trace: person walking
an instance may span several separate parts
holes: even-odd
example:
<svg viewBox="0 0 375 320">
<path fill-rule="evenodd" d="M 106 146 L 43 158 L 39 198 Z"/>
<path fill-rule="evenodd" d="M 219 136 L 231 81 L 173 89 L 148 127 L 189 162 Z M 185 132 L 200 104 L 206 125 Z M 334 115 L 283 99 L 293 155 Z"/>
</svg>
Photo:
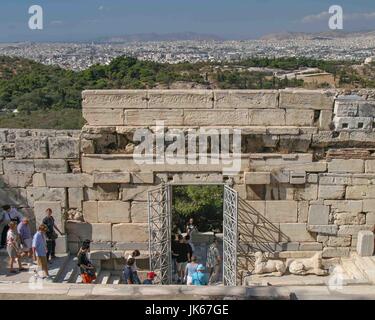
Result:
<svg viewBox="0 0 375 320">
<path fill-rule="evenodd" d="M 219 279 L 221 268 L 221 261 L 222 261 L 220 253 L 218 246 L 218 241 L 216 237 L 214 237 L 213 241 L 208 250 L 206 266 L 207 266 L 209 274 L 209 283 L 211 284 L 215 283 L 219 281 Z"/>
<path fill-rule="evenodd" d="M 186 231 L 187 235 L 190 235 L 192 232 L 196 230 L 196 227 L 194 223 L 194 219 L 192 218 L 190 218 L 186 226 Z"/>
<path fill-rule="evenodd" d="M 134 258 L 131 258 L 127 259 L 125 267 L 123 271 L 123 275 L 124 283 L 127 284 L 137 284 L 134 280 L 134 274 L 132 270 L 132 266 L 134 265 L 135 261 L 135 259 Z"/>
<path fill-rule="evenodd" d="M 178 235 L 178 239 L 177 252 L 176 251 L 177 257 L 176 257 L 178 276 L 178 283 L 183 282 L 183 281 L 185 277 L 185 272 L 186 266 L 189 260 L 189 250 L 188 245 L 185 241 L 183 236 L 182 235 Z"/>
<path fill-rule="evenodd" d="M 195 285 L 201 286 L 209 284 L 208 283 L 207 276 L 204 271 L 205 271 L 205 267 L 201 264 L 199 266 L 198 264 L 197 270 L 192 276 L 192 284 Z"/>
<path fill-rule="evenodd" d="M 47 242 L 47 261 L 49 261 L 52 259 L 56 258 L 55 254 L 56 240 L 58 236 L 55 231 L 56 230 L 58 231 L 60 235 L 64 235 L 62 233 L 57 226 L 56 226 L 54 217 L 52 215 L 52 209 L 48 208 L 47 210 L 46 208 L 46 216 L 43 220 L 42 223 L 47 226 L 46 238 Z"/>
<path fill-rule="evenodd" d="M 96 278 L 96 269 L 88 258 L 87 255 L 89 251 L 90 247 L 86 242 L 84 242 L 79 251 L 77 255 L 78 259 L 77 265 L 79 266 L 82 280 L 82 283 L 92 283 Z"/>
<path fill-rule="evenodd" d="M 33 258 L 34 261 L 37 261 L 38 266 L 39 267 L 37 268 L 42 270 L 42 278 L 44 279 L 49 276 L 47 258 L 47 252 L 46 233 L 48 229 L 46 225 L 43 224 L 38 227 L 38 231 L 35 234 L 33 238 L 32 244 Z M 36 274 L 38 277 L 38 271 L 37 269 Z"/>
<path fill-rule="evenodd" d="M 23 215 L 17 211 L 17 210 L 9 205 L 5 205 L 1 208 L 3 209 L 3 214 L 2 219 L 0 222 L 5 224 L 3 230 L 2 229 L 1 242 L 1 248 L 4 248 L 6 244 L 7 233 L 9 229 L 9 225 L 7 225 L 11 222 L 15 222 L 17 226 L 21 221 L 23 217 Z"/>
<path fill-rule="evenodd" d="M 198 265 L 196 256 L 192 256 L 191 261 L 186 265 L 185 274 L 185 282 L 187 285 L 191 285 L 193 284 L 193 280 L 192 278 L 193 274 L 197 272 Z"/>
<path fill-rule="evenodd" d="M 134 262 L 131 267 L 132 271 L 132 275 L 134 284 L 141 284 L 141 282 L 138 276 L 138 272 L 137 274 L 138 269 L 136 263 L 136 257 L 138 257 L 140 256 L 140 252 L 139 250 L 135 250 L 130 254 L 128 255 L 127 259 L 134 259 Z"/>
<path fill-rule="evenodd" d="M 21 256 L 21 251 L 19 247 L 19 238 L 17 232 L 17 224 L 15 221 L 11 221 L 8 225 L 7 237 L 6 238 L 7 250 L 9 258 L 9 272 L 12 273 L 17 273 L 17 272 L 13 267 L 13 266 L 17 259 L 17 261 L 19 269 L 19 271 L 25 271 L 26 269 L 22 267 Z"/>
<path fill-rule="evenodd" d="M 32 235 L 29 224 L 29 219 L 26 217 L 24 217 L 21 222 L 22 223 L 18 224 L 17 229 L 19 236 L 22 249 L 22 257 L 29 256 L 27 257 L 32 258 Z"/>
</svg>

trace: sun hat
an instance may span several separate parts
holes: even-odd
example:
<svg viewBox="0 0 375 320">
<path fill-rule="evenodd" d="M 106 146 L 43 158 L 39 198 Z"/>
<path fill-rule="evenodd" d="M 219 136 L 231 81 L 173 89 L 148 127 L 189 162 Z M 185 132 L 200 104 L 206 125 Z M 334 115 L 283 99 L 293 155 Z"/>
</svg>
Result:
<svg viewBox="0 0 375 320">
<path fill-rule="evenodd" d="M 205 269 L 205 267 L 201 264 L 199 264 L 197 268 L 197 271 L 204 271 Z"/>
</svg>

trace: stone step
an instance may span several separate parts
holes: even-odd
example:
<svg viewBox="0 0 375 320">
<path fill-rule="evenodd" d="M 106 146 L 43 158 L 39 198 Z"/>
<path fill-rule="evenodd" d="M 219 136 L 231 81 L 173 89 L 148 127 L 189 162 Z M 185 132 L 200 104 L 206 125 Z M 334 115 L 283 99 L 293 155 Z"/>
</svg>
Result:
<svg viewBox="0 0 375 320">
<path fill-rule="evenodd" d="M 80 273 L 78 273 L 76 278 L 75 283 L 80 283 L 78 284 L 82 283 L 82 278 Z"/>
<path fill-rule="evenodd" d="M 111 275 L 108 282 L 110 284 L 120 284 L 121 282 L 121 276 L 119 275 L 115 275 L 111 274 Z"/>
<path fill-rule="evenodd" d="M 341 261 L 341 265 L 345 272 L 348 276 L 351 279 L 347 279 L 346 282 L 348 284 L 360 284 L 369 283 L 369 281 L 365 275 L 355 264 L 351 259 L 342 259 Z"/>
<path fill-rule="evenodd" d="M 368 259 L 364 259 L 364 258 L 357 255 L 353 255 L 354 259 L 354 262 L 359 269 L 364 273 L 371 283 L 375 283 L 375 268 L 373 264 L 372 260 Z"/>
<path fill-rule="evenodd" d="M 63 283 L 72 283 L 73 280 L 76 274 L 79 273 L 79 269 L 77 265 L 77 259 L 75 256 L 74 258 L 70 257 L 69 261 L 66 264 L 63 269 L 55 279 L 54 282 Z"/>
<path fill-rule="evenodd" d="M 95 281 L 96 284 L 108 284 L 111 276 L 111 272 L 110 271 L 106 271 L 102 270 L 104 271 L 99 272 Z"/>
</svg>

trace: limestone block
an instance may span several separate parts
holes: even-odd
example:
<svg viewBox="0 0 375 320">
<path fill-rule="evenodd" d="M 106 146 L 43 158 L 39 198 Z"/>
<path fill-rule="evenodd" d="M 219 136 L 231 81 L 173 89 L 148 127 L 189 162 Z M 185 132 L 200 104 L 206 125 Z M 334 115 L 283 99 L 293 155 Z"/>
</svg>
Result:
<svg viewBox="0 0 375 320">
<path fill-rule="evenodd" d="M 323 173 L 319 175 L 319 184 L 322 185 L 348 185 L 352 184 L 352 174 L 346 173 Z"/>
<path fill-rule="evenodd" d="M 147 242 L 149 238 L 148 223 L 122 223 L 120 224 L 116 224 L 112 226 L 112 241 L 117 242 Z"/>
<path fill-rule="evenodd" d="M 322 130 L 329 130 L 332 122 L 332 118 L 333 116 L 332 111 L 328 110 L 322 110 L 320 111 L 319 124 L 319 128 Z"/>
<path fill-rule="evenodd" d="M 350 248 L 346 247 L 325 247 L 324 249 L 323 247 L 322 257 L 325 258 L 344 257 L 345 257 L 349 256 L 350 250 Z"/>
<path fill-rule="evenodd" d="M 345 197 L 345 189 L 346 189 L 344 185 L 319 185 L 319 189 L 318 198 L 321 199 L 325 199 L 329 200 L 332 199 L 344 199 Z"/>
<path fill-rule="evenodd" d="M 69 208 L 82 209 L 82 203 L 84 199 L 83 192 L 83 188 L 69 188 L 68 191 L 68 198 Z"/>
<path fill-rule="evenodd" d="M 95 109 L 97 108 L 102 109 L 126 109 L 147 108 L 147 96 L 148 98 L 147 90 L 86 90 L 82 92 L 82 109 Z"/>
<path fill-rule="evenodd" d="M 347 130 L 371 130 L 372 128 L 373 118 L 367 117 L 335 117 L 333 120 L 334 126 L 335 124 L 336 131 Z"/>
<path fill-rule="evenodd" d="M 329 172 L 340 173 L 363 173 L 364 171 L 364 161 L 360 159 L 333 159 L 332 161 L 328 163 L 328 170 Z"/>
<path fill-rule="evenodd" d="M 308 225 L 308 227 L 307 227 L 310 232 L 318 233 L 322 235 L 336 235 L 338 232 L 338 226 L 336 225 Z"/>
<path fill-rule="evenodd" d="M 153 109 L 208 109 L 213 108 L 213 92 L 209 90 L 148 90 L 148 108 Z"/>
<path fill-rule="evenodd" d="M 94 178 L 94 183 L 97 184 L 103 184 L 110 183 L 108 184 L 117 183 L 129 183 L 130 181 L 130 173 L 124 172 L 114 172 L 102 173 L 96 172 L 93 174 Z"/>
<path fill-rule="evenodd" d="M 131 203 L 131 222 L 140 223 L 144 223 L 148 222 L 148 204 L 147 202 L 133 201 Z"/>
<path fill-rule="evenodd" d="M 95 149 L 94 142 L 93 140 L 84 139 L 82 138 L 81 140 L 80 149 L 82 153 L 89 154 L 93 154 L 95 153 Z"/>
<path fill-rule="evenodd" d="M 307 183 L 312 183 L 310 184 L 318 183 L 318 174 L 308 174 L 307 177 Z"/>
<path fill-rule="evenodd" d="M 32 177 L 32 185 L 35 187 L 46 187 L 46 178 L 45 173 L 35 173 Z"/>
<path fill-rule="evenodd" d="M 329 213 L 329 207 L 324 205 L 310 205 L 309 209 L 308 222 L 309 225 L 328 225 Z"/>
<path fill-rule="evenodd" d="M 271 222 L 297 222 L 297 202 L 295 201 L 282 200 L 280 201 L 266 201 L 266 218 Z"/>
<path fill-rule="evenodd" d="M 164 109 L 158 110 L 125 110 L 125 125 L 130 126 L 128 125 L 143 126 L 152 126 L 156 125 L 156 121 L 164 121 L 164 125 L 183 125 L 183 110 L 168 110 Z"/>
<path fill-rule="evenodd" d="M 366 215 L 366 224 L 369 225 L 375 225 L 375 213 L 373 212 L 368 212 Z"/>
<path fill-rule="evenodd" d="M 364 257 L 372 256 L 374 252 L 374 233 L 370 231 L 359 231 L 358 233 L 357 246 L 357 252 L 359 256 Z"/>
<path fill-rule="evenodd" d="M 360 200 L 363 199 L 371 199 L 375 198 L 375 185 L 358 185 L 356 186 L 348 186 L 346 189 L 346 199 Z"/>
<path fill-rule="evenodd" d="M 239 211 L 241 212 L 240 216 L 242 216 L 242 213 L 245 217 L 256 216 L 265 216 L 265 209 L 266 211 L 265 201 L 240 201 L 239 204 Z"/>
<path fill-rule="evenodd" d="M 245 172 L 244 174 L 245 180 L 245 184 L 254 184 L 252 185 L 259 184 L 270 184 L 271 180 L 271 177 L 270 172 Z"/>
<path fill-rule="evenodd" d="M 351 236 L 339 236 L 335 237 L 333 236 L 329 236 L 326 242 L 326 246 L 333 247 L 349 247 L 351 244 Z"/>
<path fill-rule="evenodd" d="M 83 213 L 84 221 L 90 223 L 97 223 L 98 221 L 98 202 L 96 201 L 84 201 L 83 204 Z"/>
<path fill-rule="evenodd" d="M 65 226 L 64 219 L 62 211 L 61 202 L 57 201 L 36 201 L 34 204 L 34 212 L 37 226 L 41 225 L 43 220 L 46 215 L 46 209 L 50 208 L 52 210 L 53 218 L 54 216 L 56 226 L 58 227 L 60 231 L 64 232 Z"/>
<path fill-rule="evenodd" d="M 300 128 L 295 126 L 288 126 L 283 125 L 279 126 L 267 126 L 266 131 L 267 134 L 272 135 L 299 135 L 300 133 Z"/>
<path fill-rule="evenodd" d="M 10 158 L 11 157 L 15 157 L 15 144 L 13 143 L 3 143 L 1 144 L 0 145 L 0 157 L 6 157 Z"/>
<path fill-rule="evenodd" d="M 97 185 L 96 186 L 96 194 L 97 200 L 109 201 L 110 200 L 119 200 L 119 185 L 117 184 L 99 184 Z"/>
<path fill-rule="evenodd" d="M 22 188 L 7 188 L 1 187 L 0 190 L 0 203 L 5 203 L 15 207 L 22 207 L 27 206 L 26 191 L 26 189 Z"/>
<path fill-rule="evenodd" d="M 181 173 L 177 173 L 173 175 L 173 183 L 191 183 L 193 184 L 198 182 L 199 183 L 210 182 L 210 183 L 214 182 L 221 183 L 223 182 L 223 175 L 218 173 L 206 174 L 199 174 Z M 160 174 L 157 175 L 160 179 L 163 178 L 164 181 L 168 181 L 168 177 L 164 177 L 160 177 Z"/>
<path fill-rule="evenodd" d="M 37 201 L 58 201 L 60 202 L 62 207 L 67 207 L 66 198 L 66 189 L 64 188 L 58 188 L 36 187 L 28 187 L 26 190 L 28 207 L 29 206 L 34 208 L 34 202 Z"/>
<path fill-rule="evenodd" d="M 276 170 L 278 171 L 270 172 L 272 181 L 274 181 L 278 183 L 289 183 L 290 179 L 290 172 L 286 170 Z"/>
<path fill-rule="evenodd" d="M 375 160 L 366 160 L 365 163 L 365 172 L 368 173 L 375 173 Z"/>
<path fill-rule="evenodd" d="M 8 130 L 6 129 L 0 129 L 0 143 L 6 143 L 7 141 Z"/>
<path fill-rule="evenodd" d="M 323 204 L 331 206 L 331 212 L 334 213 L 345 212 L 358 213 L 362 212 L 363 208 L 362 201 L 358 200 L 325 200 Z"/>
<path fill-rule="evenodd" d="M 296 185 L 294 189 L 294 200 L 300 200 L 298 201 L 305 200 L 315 200 L 317 199 L 318 189 L 318 185 L 314 184 L 307 184 L 302 186 Z"/>
<path fill-rule="evenodd" d="M 303 134 L 299 135 L 286 135 L 280 136 L 280 141 L 279 145 L 280 149 L 289 152 L 304 152 L 308 151 L 309 148 L 311 143 L 311 134 Z"/>
<path fill-rule="evenodd" d="M 289 183 L 292 184 L 305 184 L 306 182 L 306 172 L 299 172 L 291 171 L 290 174 L 290 179 Z"/>
<path fill-rule="evenodd" d="M 84 108 L 82 111 L 83 118 L 86 120 L 88 125 L 93 126 L 101 126 L 120 125 L 124 125 L 124 111 L 121 109 L 90 109 Z"/>
<path fill-rule="evenodd" d="M 4 173 L 33 173 L 34 171 L 34 161 L 32 160 L 10 160 L 6 159 L 4 160 L 3 161 L 3 167 Z"/>
<path fill-rule="evenodd" d="M 270 110 L 260 109 L 252 109 L 250 110 L 249 111 L 249 118 L 248 116 L 249 121 L 248 124 L 254 126 L 274 126 L 285 125 L 286 122 L 285 117 L 285 110 L 277 109 Z"/>
<path fill-rule="evenodd" d="M 323 247 L 322 243 L 316 242 L 301 242 L 299 245 L 299 250 L 302 251 L 320 251 L 324 248 Z"/>
<path fill-rule="evenodd" d="M 47 142 L 47 138 L 35 137 L 29 137 L 25 138 L 17 138 L 15 141 L 15 157 L 18 159 L 44 159 L 48 157 Z"/>
<path fill-rule="evenodd" d="M 358 115 L 358 101 L 354 100 L 355 101 L 349 100 L 336 100 L 334 108 L 334 112 L 337 117 L 357 117 Z"/>
<path fill-rule="evenodd" d="M 92 230 L 92 240 L 95 241 L 112 241 L 112 227 L 111 223 L 93 223 L 91 224 Z"/>
<path fill-rule="evenodd" d="M 360 101 L 358 104 L 358 116 L 361 117 L 375 117 L 375 101 L 371 101 L 367 100 L 368 101 Z"/>
<path fill-rule="evenodd" d="M 372 225 L 344 225 L 340 226 L 338 231 L 338 235 L 342 235 L 344 236 L 351 235 L 353 239 L 354 238 L 357 238 L 359 231 L 365 230 L 369 231 L 373 231 L 374 226 Z"/>
<path fill-rule="evenodd" d="M 300 223 L 307 223 L 308 217 L 309 206 L 308 201 L 298 201 L 297 206 L 297 217 L 298 217 L 297 221 Z"/>
<path fill-rule="evenodd" d="M 335 92 L 332 89 L 331 91 L 325 90 L 316 90 L 294 89 L 286 89 L 284 90 L 280 90 L 280 100 L 279 107 L 287 109 L 302 109 L 325 110 L 332 110 L 334 101 Z"/>
<path fill-rule="evenodd" d="M 67 137 L 50 137 L 48 138 L 49 148 L 49 154 L 50 158 L 55 159 L 74 159 L 79 158 L 79 153 L 80 149 L 79 146 L 80 140 L 79 138 Z"/>
<path fill-rule="evenodd" d="M 3 176 L 3 181 L 7 187 L 21 187 L 23 188 L 31 185 L 32 184 L 32 180 L 33 174 L 30 172 L 20 173 L 22 172 L 18 172 L 14 173 L 8 173 Z"/>
<path fill-rule="evenodd" d="M 88 187 L 92 187 L 93 185 L 93 180 L 94 182 L 93 176 L 86 174 L 78 174 L 70 173 L 62 174 L 46 173 L 46 179 L 48 188 L 49 187 L 68 187 L 73 188 Z"/>
<path fill-rule="evenodd" d="M 98 201 L 98 221 L 102 223 L 115 223 L 130 222 L 130 203 L 121 201 Z"/>
<path fill-rule="evenodd" d="M 299 250 L 299 242 L 279 242 L 281 243 L 276 243 L 275 250 L 276 251 L 295 251 Z"/>
<path fill-rule="evenodd" d="M 125 201 L 129 201 L 133 200 L 140 201 L 147 201 L 147 198 L 148 192 L 150 188 L 149 186 L 141 185 L 123 185 L 122 188 L 122 200 Z"/>
<path fill-rule="evenodd" d="M 364 224 L 366 223 L 365 214 L 363 213 L 348 213 L 342 212 L 344 213 L 339 213 L 335 214 L 335 218 L 334 223 L 338 225 L 349 225 Z"/>
<path fill-rule="evenodd" d="M 231 110 L 184 110 L 183 124 L 187 126 L 195 126 L 199 125 L 203 126 L 236 125 L 249 125 L 249 115 L 248 110 L 240 109 Z"/>
<path fill-rule="evenodd" d="M 154 182 L 154 173 L 152 172 L 135 172 L 131 173 L 131 182 L 134 184 L 153 184 Z"/>
<path fill-rule="evenodd" d="M 75 221 L 70 220 L 66 222 L 66 231 L 68 239 L 68 243 L 71 242 L 76 242 L 80 244 L 81 245 L 83 241 L 87 239 L 92 240 L 92 225 L 88 223 L 85 222 Z"/>
<path fill-rule="evenodd" d="M 313 236 L 313 235 L 309 233 L 307 229 L 307 225 L 304 223 L 280 223 L 280 228 L 281 236 L 285 236 L 287 237 L 289 241 L 306 242 L 312 241 L 316 241 Z"/>
<path fill-rule="evenodd" d="M 68 252 L 67 241 L 67 236 L 63 235 L 65 236 L 58 235 L 60 236 L 56 239 L 56 243 L 55 252 L 57 254 L 64 254 Z"/>
<path fill-rule="evenodd" d="M 63 159 L 45 159 L 39 160 L 41 159 L 37 159 L 34 161 L 35 167 L 35 171 L 41 173 L 67 173 L 68 171 L 68 167 L 67 162 Z"/>
<path fill-rule="evenodd" d="M 286 110 L 286 125 L 289 126 L 313 126 L 314 122 L 314 111 L 312 110 L 304 110 L 288 109 L 290 110 Z"/>
<path fill-rule="evenodd" d="M 214 107 L 221 109 L 228 109 L 232 108 L 237 109 L 273 109 L 278 107 L 278 90 L 214 90 Z"/>
</svg>

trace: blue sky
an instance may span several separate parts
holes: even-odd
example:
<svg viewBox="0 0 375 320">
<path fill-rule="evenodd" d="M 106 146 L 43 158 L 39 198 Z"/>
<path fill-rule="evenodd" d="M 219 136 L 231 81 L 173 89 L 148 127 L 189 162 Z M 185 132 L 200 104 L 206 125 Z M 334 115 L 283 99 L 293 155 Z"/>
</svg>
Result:
<svg viewBox="0 0 375 320">
<path fill-rule="evenodd" d="M 328 31 L 328 8 L 332 5 L 341 5 L 344 10 L 344 31 L 365 30 L 375 30 L 375 0 L 342 0 L 338 1 L 330 0 L 31 0 L 0 0 L 0 42 L 19 41 L 71 41 L 94 40 L 100 37 L 127 34 L 155 32 L 159 33 L 182 32 L 186 31 L 215 34 L 225 37 L 242 38 L 255 38 L 265 34 L 286 31 L 305 32 Z M 35 4 L 42 5 L 44 12 L 44 30 L 28 30 L 28 8 Z"/>
</svg>

